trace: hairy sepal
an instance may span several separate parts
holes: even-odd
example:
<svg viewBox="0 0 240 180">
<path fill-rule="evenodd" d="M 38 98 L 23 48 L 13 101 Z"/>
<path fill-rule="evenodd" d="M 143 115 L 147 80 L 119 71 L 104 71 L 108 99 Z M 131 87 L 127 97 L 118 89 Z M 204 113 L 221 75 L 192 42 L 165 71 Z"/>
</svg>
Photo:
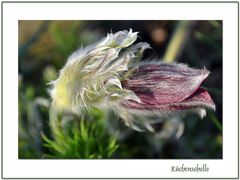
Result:
<svg viewBox="0 0 240 180">
<path fill-rule="evenodd" d="M 119 104 L 120 101 L 125 100 L 132 100 L 140 103 L 140 99 L 136 96 L 134 92 L 128 89 L 123 89 L 120 80 L 121 73 L 128 71 L 128 62 L 135 56 L 134 53 L 138 53 L 148 47 L 147 43 L 138 44 L 132 47 L 131 46 L 137 38 L 137 32 L 132 32 L 131 28 L 130 31 L 120 31 L 114 34 L 108 34 L 108 36 L 99 42 L 85 48 L 86 49 L 81 48 L 72 54 L 65 65 L 60 72 L 60 74 L 57 80 L 52 82 L 52 88 L 50 92 L 52 99 L 52 107 L 58 111 L 65 111 L 80 114 L 84 110 L 88 109 L 88 107 L 96 107 L 102 109 L 106 109 L 111 108 L 112 104 Z"/>
</svg>

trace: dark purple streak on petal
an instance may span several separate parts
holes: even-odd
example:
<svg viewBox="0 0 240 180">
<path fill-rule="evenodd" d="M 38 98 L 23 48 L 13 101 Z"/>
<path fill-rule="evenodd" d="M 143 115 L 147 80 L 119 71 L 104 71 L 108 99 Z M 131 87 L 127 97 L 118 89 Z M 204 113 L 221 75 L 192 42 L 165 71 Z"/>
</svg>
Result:
<svg viewBox="0 0 240 180">
<path fill-rule="evenodd" d="M 172 111 L 185 110 L 194 108 L 198 107 L 202 107 L 211 109 L 215 109 L 215 106 L 213 101 L 209 94 L 205 89 L 199 88 L 196 92 L 186 99 L 182 101 L 177 103 L 165 104 L 155 104 L 155 105 L 148 103 L 139 103 L 131 100 L 127 101 L 125 101 L 122 105 L 127 108 L 133 109 L 144 110 L 159 110 Z"/>
</svg>

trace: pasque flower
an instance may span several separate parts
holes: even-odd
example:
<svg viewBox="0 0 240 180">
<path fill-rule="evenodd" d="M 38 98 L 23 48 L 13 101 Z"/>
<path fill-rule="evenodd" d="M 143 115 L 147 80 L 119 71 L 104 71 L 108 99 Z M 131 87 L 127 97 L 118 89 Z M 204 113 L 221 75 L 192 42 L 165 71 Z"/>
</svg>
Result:
<svg viewBox="0 0 240 180">
<path fill-rule="evenodd" d="M 58 79 L 52 82 L 53 87 L 50 92 L 52 99 L 52 108 L 56 112 L 69 112 L 77 114 L 81 114 L 90 107 L 99 108 L 105 110 L 112 110 L 123 119 L 126 124 L 136 129 L 140 129 L 133 123 L 141 120 L 145 126 L 149 126 L 148 117 L 152 116 L 163 117 L 169 116 L 191 110 L 199 112 L 203 117 L 206 108 L 215 109 L 215 105 L 207 91 L 200 86 L 210 73 L 205 69 L 197 69 L 191 68 L 184 64 L 167 64 L 159 61 L 147 61 L 143 63 L 135 62 L 135 57 L 146 49 L 151 47 L 147 43 L 141 42 L 133 45 L 137 38 L 137 33 L 131 31 L 120 31 L 114 34 L 108 34 L 106 38 L 84 49 L 80 49 L 75 52 L 69 57 L 67 62 L 60 72 Z"/>
</svg>

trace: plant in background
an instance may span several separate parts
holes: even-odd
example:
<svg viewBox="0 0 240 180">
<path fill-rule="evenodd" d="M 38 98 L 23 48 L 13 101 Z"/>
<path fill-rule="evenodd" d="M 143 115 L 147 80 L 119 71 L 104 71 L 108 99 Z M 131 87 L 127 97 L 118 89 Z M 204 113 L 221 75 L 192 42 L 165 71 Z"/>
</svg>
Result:
<svg viewBox="0 0 240 180">
<path fill-rule="evenodd" d="M 200 70 L 191 68 L 183 64 L 168 64 L 158 61 L 134 62 L 136 54 L 140 54 L 146 49 L 151 47 L 147 43 L 141 42 L 133 45 L 137 38 L 137 33 L 131 31 L 120 31 L 114 34 L 108 34 L 106 38 L 88 47 L 79 49 L 70 56 L 66 64 L 62 69 L 58 78 L 52 82 L 52 88 L 50 92 L 52 99 L 52 103 L 50 112 L 52 128 L 54 128 L 60 123 L 57 119 L 59 114 L 65 114 L 69 113 L 77 115 L 84 115 L 89 109 L 94 108 L 113 111 L 123 119 L 126 125 L 136 130 L 142 130 L 145 128 L 154 132 L 153 124 L 162 118 L 175 116 L 180 114 L 189 110 L 197 112 L 203 117 L 206 113 L 205 108 L 215 109 L 215 106 L 208 92 L 200 86 L 210 73 L 205 69 Z"/>
</svg>

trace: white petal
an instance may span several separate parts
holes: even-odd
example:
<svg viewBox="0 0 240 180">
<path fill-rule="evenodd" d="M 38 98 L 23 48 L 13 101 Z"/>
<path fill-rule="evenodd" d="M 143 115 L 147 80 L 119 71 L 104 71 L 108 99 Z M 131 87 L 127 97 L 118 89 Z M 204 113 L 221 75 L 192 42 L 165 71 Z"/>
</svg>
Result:
<svg viewBox="0 0 240 180">
<path fill-rule="evenodd" d="M 122 89 L 122 86 L 120 80 L 119 81 L 118 77 L 114 76 L 110 78 L 106 81 L 105 85 L 107 86 L 111 85 L 115 85 L 121 89 Z"/>
</svg>

